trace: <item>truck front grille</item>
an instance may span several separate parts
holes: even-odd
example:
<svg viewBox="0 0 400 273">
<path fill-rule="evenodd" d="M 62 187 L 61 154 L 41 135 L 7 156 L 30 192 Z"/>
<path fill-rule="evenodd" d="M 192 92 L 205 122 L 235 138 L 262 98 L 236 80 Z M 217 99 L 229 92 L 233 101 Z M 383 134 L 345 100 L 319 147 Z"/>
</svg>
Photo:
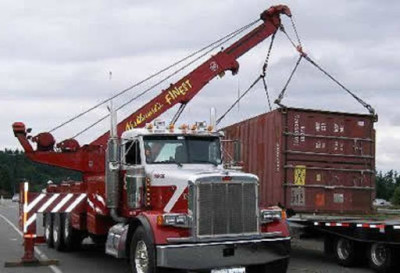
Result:
<svg viewBox="0 0 400 273">
<path fill-rule="evenodd" d="M 208 237 L 241 234 L 253 234 L 258 232 L 257 203 L 257 184 L 246 182 L 210 183 L 204 182 L 198 184 L 197 199 L 197 235 L 200 237 Z"/>
</svg>

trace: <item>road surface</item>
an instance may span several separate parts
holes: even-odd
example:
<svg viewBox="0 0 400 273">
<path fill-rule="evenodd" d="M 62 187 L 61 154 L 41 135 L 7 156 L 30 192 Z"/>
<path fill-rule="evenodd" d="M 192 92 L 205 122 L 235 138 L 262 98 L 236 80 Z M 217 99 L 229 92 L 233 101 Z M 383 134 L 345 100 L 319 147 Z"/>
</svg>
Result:
<svg viewBox="0 0 400 273">
<path fill-rule="evenodd" d="M 36 256 L 51 259 L 58 259 L 61 263 L 57 266 L 44 267 L 14 268 L 4 268 L 4 262 L 9 261 L 16 261 L 22 256 L 23 252 L 21 235 L 17 230 L 17 221 L 18 217 L 17 204 L 8 200 L 3 200 L 0 204 L 0 273 L 68 273 L 72 272 L 87 273 L 91 272 L 102 273 L 110 272 L 129 273 L 128 263 L 123 260 L 118 260 L 110 256 L 106 255 L 102 249 L 94 247 L 89 240 L 85 240 L 84 244 L 81 250 L 77 252 L 67 253 L 58 252 L 44 245 L 36 248 Z M 336 265 L 333 259 L 327 258 L 322 254 L 322 244 L 316 241 L 311 241 L 301 245 L 301 246 L 294 240 L 291 260 L 288 272 L 307 273 L 340 273 L 344 272 L 365 273 L 373 272 L 367 268 L 357 268 L 347 269 Z"/>
</svg>

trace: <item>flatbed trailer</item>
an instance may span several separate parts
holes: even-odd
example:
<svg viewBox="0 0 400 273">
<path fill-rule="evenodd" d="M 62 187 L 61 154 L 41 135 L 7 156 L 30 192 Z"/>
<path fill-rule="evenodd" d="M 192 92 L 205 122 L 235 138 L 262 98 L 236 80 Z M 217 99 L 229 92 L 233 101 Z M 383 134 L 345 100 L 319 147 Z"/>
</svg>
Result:
<svg viewBox="0 0 400 273">
<path fill-rule="evenodd" d="M 334 255 L 338 263 L 345 266 L 354 266 L 367 260 L 371 268 L 378 272 L 395 272 L 397 266 L 399 265 L 398 260 L 400 252 L 400 216 L 396 215 L 378 214 L 353 216 L 343 215 L 324 215 L 300 214 L 287 219 L 293 234 L 297 234 L 302 238 L 309 238 L 322 237 L 324 241 L 324 252 L 328 255 Z"/>
</svg>

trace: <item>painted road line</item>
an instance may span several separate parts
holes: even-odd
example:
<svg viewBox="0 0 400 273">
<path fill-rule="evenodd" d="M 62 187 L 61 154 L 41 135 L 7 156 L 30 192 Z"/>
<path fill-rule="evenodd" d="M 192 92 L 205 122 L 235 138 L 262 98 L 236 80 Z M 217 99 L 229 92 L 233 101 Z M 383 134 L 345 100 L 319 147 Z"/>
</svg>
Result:
<svg viewBox="0 0 400 273">
<path fill-rule="evenodd" d="M 6 222 L 7 222 L 22 238 L 23 234 L 8 218 L 7 219 L 4 215 L 0 214 L 0 217 Z M 49 259 L 39 248 L 35 247 L 34 246 L 34 250 L 38 256 L 42 259 L 48 260 Z M 63 273 L 59 267 L 54 265 L 49 265 L 51 266 L 47 266 L 55 273 Z"/>
</svg>

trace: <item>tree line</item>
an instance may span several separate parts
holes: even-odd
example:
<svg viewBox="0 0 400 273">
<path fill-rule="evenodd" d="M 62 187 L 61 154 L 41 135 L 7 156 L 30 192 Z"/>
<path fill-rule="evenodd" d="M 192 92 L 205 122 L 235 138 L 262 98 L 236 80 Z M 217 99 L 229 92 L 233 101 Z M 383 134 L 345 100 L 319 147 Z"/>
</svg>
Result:
<svg viewBox="0 0 400 273">
<path fill-rule="evenodd" d="M 80 180 L 81 176 L 79 172 L 72 171 L 52 166 L 36 163 L 28 159 L 22 151 L 18 150 L 5 149 L 0 151 L 0 195 L 7 197 L 12 196 L 14 192 L 19 192 L 19 183 L 26 181 L 30 181 L 30 188 L 34 191 L 38 191 L 44 188 L 49 180 L 53 181 L 54 183 L 58 183 L 64 180 L 70 179 L 75 180 Z"/>
<path fill-rule="evenodd" d="M 376 175 L 375 181 L 376 183 L 376 198 L 379 198 L 384 199 L 391 202 L 396 205 L 400 205 L 400 175 L 397 171 L 391 170 L 386 172 L 379 171 Z"/>
<path fill-rule="evenodd" d="M 55 183 L 70 179 L 75 180 L 80 180 L 82 175 L 78 172 L 72 171 L 52 166 L 36 163 L 28 159 L 22 151 L 6 149 L 4 150 L 0 150 L 0 194 L 6 197 L 10 197 L 14 192 L 18 192 L 18 184 L 26 180 L 30 182 L 31 187 L 34 190 L 40 190 L 45 187 L 49 179 Z M 390 201 L 396 205 L 400 205 L 400 175 L 397 171 L 392 170 L 385 172 L 380 171 L 376 173 L 376 197 Z"/>
</svg>

